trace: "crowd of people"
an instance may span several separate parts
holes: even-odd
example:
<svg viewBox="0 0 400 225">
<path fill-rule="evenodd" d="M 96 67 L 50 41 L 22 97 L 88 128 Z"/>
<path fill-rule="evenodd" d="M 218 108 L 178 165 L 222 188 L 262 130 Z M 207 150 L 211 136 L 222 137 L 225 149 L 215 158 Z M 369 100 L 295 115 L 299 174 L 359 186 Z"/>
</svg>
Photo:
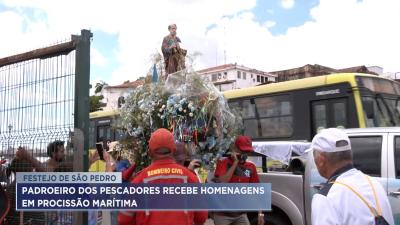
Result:
<svg viewBox="0 0 400 225">
<path fill-rule="evenodd" d="M 319 192 L 314 195 L 312 202 L 312 224 L 346 224 L 350 225 L 365 224 L 387 224 L 394 225 L 394 221 L 391 208 L 386 193 L 380 183 L 353 167 L 350 139 L 342 130 L 331 128 L 321 131 L 313 138 L 311 147 L 308 151 L 312 153 L 318 171 L 327 181 Z M 149 155 L 152 161 L 150 165 L 141 171 L 137 171 L 134 162 L 122 158 L 118 153 L 111 151 L 106 143 L 102 157 L 95 153 L 90 159 L 91 163 L 89 171 L 98 172 L 122 172 L 123 182 L 140 183 L 179 183 L 199 183 L 200 181 L 195 169 L 201 167 L 201 162 L 197 160 L 190 160 L 187 156 L 183 143 L 176 143 L 172 134 L 169 130 L 162 128 L 152 133 L 149 142 Z M 212 218 L 215 225 L 250 225 L 246 212 L 218 212 L 210 213 L 206 211 L 121 211 L 110 213 L 110 224 L 133 225 L 173 224 L 178 225 L 200 225 L 205 224 L 208 218 Z M 223 183 L 258 183 L 259 179 L 255 165 L 247 159 L 247 155 L 253 151 L 252 142 L 248 136 L 238 136 L 229 149 L 229 155 L 218 160 L 212 182 Z M 8 177 L 17 172 L 31 172 L 35 171 L 62 172 L 72 171 L 72 166 L 64 161 L 65 153 L 64 141 L 55 141 L 50 143 L 47 148 L 48 159 L 45 163 L 41 163 L 24 148 L 19 148 L 6 173 Z M 0 217 L 7 224 L 68 224 L 72 224 L 72 217 L 66 217 L 59 213 L 50 213 L 45 220 L 45 213 L 35 212 L 21 212 L 15 211 L 15 179 L 0 191 L 0 198 L 8 198 L 10 207 L 5 217 Z M 97 211 L 89 214 L 89 224 L 97 224 Z M 259 212 L 257 221 L 258 225 L 265 224 L 264 212 Z M 152 170 L 162 171 L 159 173 L 146 173 Z M 175 170 L 180 173 L 173 174 Z M 5 201 L 0 201 L 3 205 Z M 5 204 L 3 208 L 7 208 Z"/>
<path fill-rule="evenodd" d="M 47 151 L 48 160 L 43 163 L 33 156 L 33 153 L 22 147 L 19 147 L 13 159 L 5 170 L 5 181 L 6 185 L 4 189 L 2 188 L 1 202 L 4 204 L 4 216 L 0 216 L 0 223 L 9 224 L 29 224 L 33 225 L 40 224 L 72 224 L 72 214 L 65 214 L 58 212 L 45 213 L 41 212 L 24 212 L 16 211 L 16 204 L 15 200 L 16 192 L 16 181 L 15 176 L 17 172 L 72 172 L 72 162 L 65 162 L 65 149 L 64 142 L 58 140 L 48 144 Z"/>
</svg>

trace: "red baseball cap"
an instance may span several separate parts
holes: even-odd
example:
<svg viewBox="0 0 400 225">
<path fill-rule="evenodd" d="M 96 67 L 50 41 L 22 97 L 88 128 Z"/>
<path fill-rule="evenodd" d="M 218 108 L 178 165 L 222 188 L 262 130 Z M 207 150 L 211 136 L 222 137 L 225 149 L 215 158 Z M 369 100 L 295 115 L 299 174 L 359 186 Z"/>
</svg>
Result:
<svg viewBox="0 0 400 225">
<path fill-rule="evenodd" d="M 235 145 L 239 150 L 244 151 L 250 152 L 254 151 L 253 147 L 252 146 L 252 142 L 250 137 L 242 135 L 241 135 L 236 138 Z"/>
<path fill-rule="evenodd" d="M 176 150 L 176 147 L 173 135 L 172 134 L 169 130 L 163 128 L 159 128 L 161 129 L 158 129 L 154 132 L 151 135 L 149 142 L 149 148 L 150 152 L 154 152 L 158 149 L 163 148 L 165 148 L 169 149 L 173 154 Z"/>
</svg>

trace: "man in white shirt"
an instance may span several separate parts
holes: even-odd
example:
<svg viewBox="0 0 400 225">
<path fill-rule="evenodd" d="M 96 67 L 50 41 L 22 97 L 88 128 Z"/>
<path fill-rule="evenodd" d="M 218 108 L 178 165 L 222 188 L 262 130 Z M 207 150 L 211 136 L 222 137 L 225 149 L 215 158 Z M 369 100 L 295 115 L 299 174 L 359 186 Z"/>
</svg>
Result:
<svg viewBox="0 0 400 225">
<path fill-rule="evenodd" d="M 387 224 L 394 225 L 394 220 L 390 204 L 385 191 L 381 185 L 376 181 L 353 167 L 350 141 L 347 135 L 341 130 L 334 128 L 329 128 L 322 131 L 313 138 L 309 151 L 313 150 L 314 160 L 320 175 L 328 180 L 319 193 L 314 195 L 312 202 L 312 225 L 364 225 Z"/>
</svg>

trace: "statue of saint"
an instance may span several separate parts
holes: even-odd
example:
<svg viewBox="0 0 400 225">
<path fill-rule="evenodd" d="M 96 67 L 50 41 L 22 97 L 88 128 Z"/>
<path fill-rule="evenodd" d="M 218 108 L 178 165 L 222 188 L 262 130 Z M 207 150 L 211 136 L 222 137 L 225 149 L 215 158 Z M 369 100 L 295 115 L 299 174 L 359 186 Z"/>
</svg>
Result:
<svg viewBox="0 0 400 225">
<path fill-rule="evenodd" d="M 168 26 L 168 29 L 170 33 L 168 36 L 164 37 L 162 45 L 162 51 L 165 63 L 166 79 L 168 75 L 169 74 L 185 69 L 185 58 L 187 51 L 187 50 L 180 48 L 179 42 L 180 44 L 181 40 L 176 36 L 176 32 L 177 28 L 176 24 L 172 24 Z"/>
</svg>

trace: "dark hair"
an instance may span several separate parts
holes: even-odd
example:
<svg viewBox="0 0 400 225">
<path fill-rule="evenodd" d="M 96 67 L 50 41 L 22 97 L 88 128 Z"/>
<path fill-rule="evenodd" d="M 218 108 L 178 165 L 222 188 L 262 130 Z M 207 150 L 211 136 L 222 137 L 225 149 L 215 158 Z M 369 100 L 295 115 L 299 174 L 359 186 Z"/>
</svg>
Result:
<svg viewBox="0 0 400 225">
<path fill-rule="evenodd" d="M 12 174 L 10 173 L 23 172 L 32 172 L 33 170 L 33 166 L 31 162 L 27 160 L 14 158 L 11 162 L 6 171 L 7 178 L 8 177 Z"/>
<path fill-rule="evenodd" d="M 334 152 L 328 153 L 326 152 L 324 153 L 331 164 L 335 164 L 346 161 L 352 161 L 352 151 L 350 150 L 345 150 L 347 151 Z"/>
<path fill-rule="evenodd" d="M 175 26 L 177 28 L 176 24 L 170 24 L 169 26 L 168 24 L 168 30 L 169 30 L 173 27 L 171 26 Z"/>
<path fill-rule="evenodd" d="M 64 141 L 56 140 L 56 141 L 49 143 L 47 147 L 47 155 L 50 157 L 52 157 L 53 153 L 54 153 L 58 151 L 58 147 L 64 146 Z"/>
</svg>

